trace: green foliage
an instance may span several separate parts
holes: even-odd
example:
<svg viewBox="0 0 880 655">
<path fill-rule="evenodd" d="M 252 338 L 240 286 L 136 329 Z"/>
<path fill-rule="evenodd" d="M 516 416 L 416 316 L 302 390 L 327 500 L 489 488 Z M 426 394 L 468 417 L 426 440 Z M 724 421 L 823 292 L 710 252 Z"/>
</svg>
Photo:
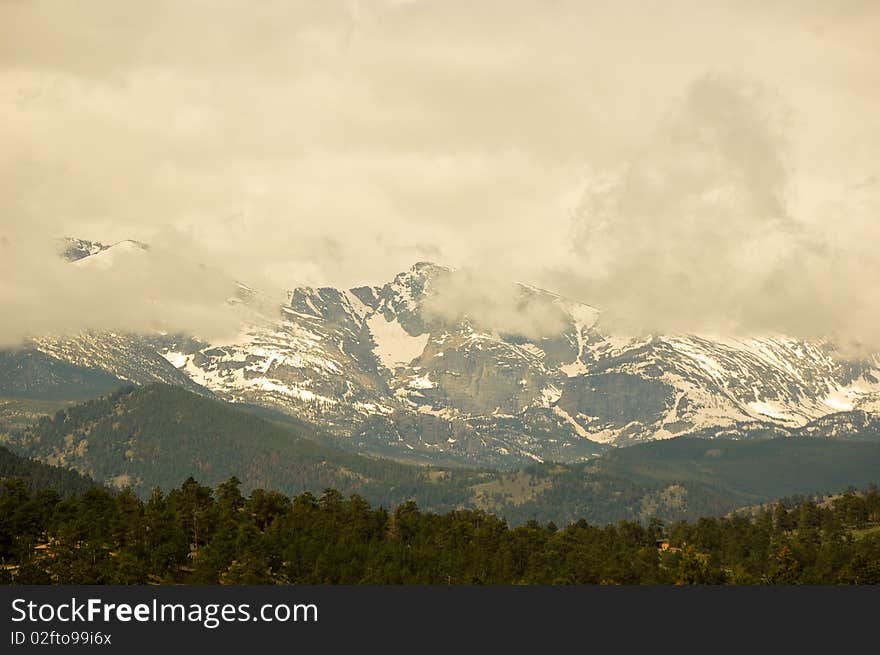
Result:
<svg viewBox="0 0 880 655">
<path fill-rule="evenodd" d="M 423 511 L 411 500 L 390 510 L 372 507 L 363 497 L 329 488 L 318 496 L 306 492 L 292 498 L 259 489 L 243 495 L 239 479 L 232 477 L 212 489 L 190 478 L 167 494 L 156 489 L 146 502 L 128 490 L 115 494 L 97 486 L 65 499 L 50 491 L 31 492 L 21 480 L 11 480 L 0 492 L 0 582 L 19 584 L 448 584 L 483 585 L 510 584 L 665 584 L 696 585 L 735 584 L 880 584 L 880 531 L 854 537 L 865 516 L 874 517 L 880 512 L 880 498 L 875 487 L 820 504 L 811 499 L 746 516 L 710 517 L 668 525 L 625 521 L 600 527 L 581 520 L 562 528 L 532 520 L 512 529 L 503 519 L 480 510 L 460 509 L 441 514 Z"/>
<path fill-rule="evenodd" d="M 73 470 L 48 465 L 17 455 L 4 446 L 0 446 L 0 488 L 13 479 L 22 481 L 31 491 L 35 491 L 51 488 L 63 496 L 81 493 L 96 485 L 93 480 Z"/>
</svg>

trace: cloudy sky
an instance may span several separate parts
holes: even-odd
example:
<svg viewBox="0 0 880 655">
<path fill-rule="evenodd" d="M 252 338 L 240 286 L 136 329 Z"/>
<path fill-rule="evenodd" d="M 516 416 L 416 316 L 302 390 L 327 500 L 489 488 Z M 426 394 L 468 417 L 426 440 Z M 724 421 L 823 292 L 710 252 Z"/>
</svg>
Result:
<svg viewBox="0 0 880 655">
<path fill-rule="evenodd" d="M 422 259 L 491 273 L 491 278 L 529 281 L 603 308 L 608 321 L 628 330 L 786 332 L 802 336 L 826 335 L 880 344 L 880 216 L 880 4 L 870 0 L 598 2 L 555 0 L 355 0 L 80 2 L 0 0 L 0 302 L 6 308 L 0 340 L 12 341 L 26 332 L 91 327 L 155 327 L 151 311 L 179 311 L 180 326 L 204 327 L 198 299 L 217 299 L 216 270 L 263 288 L 380 283 Z M 113 281 L 79 280 L 53 259 L 50 238 L 65 234 L 106 241 L 135 238 L 160 249 L 163 275 L 139 269 L 137 281 L 120 274 Z M 160 290 L 169 303 L 141 306 L 148 290 Z M 95 314 L 96 288 L 111 308 Z"/>
</svg>

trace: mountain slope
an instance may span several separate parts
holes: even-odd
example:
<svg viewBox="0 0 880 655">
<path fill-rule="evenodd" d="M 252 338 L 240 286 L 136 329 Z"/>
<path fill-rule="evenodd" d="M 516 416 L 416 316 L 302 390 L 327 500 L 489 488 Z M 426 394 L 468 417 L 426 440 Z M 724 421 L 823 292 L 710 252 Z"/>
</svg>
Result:
<svg viewBox="0 0 880 655">
<path fill-rule="evenodd" d="M 0 351 L 0 397 L 48 400 L 79 400 L 97 396 L 124 385 L 121 379 L 97 365 L 86 366 L 73 364 L 63 358 L 59 359 L 33 348 L 23 350 L 11 351 Z"/>
<path fill-rule="evenodd" d="M 73 470 L 50 465 L 17 455 L 4 446 L 0 446 L 0 491 L 9 480 L 16 479 L 22 480 L 32 492 L 47 490 L 53 490 L 64 496 L 83 493 L 97 484 L 93 480 Z"/>
<path fill-rule="evenodd" d="M 617 449 L 591 465 L 591 470 L 615 477 L 644 483 L 651 480 L 702 483 L 723 491 L 726 495 L 747 501 L 753 498 L 773 498 L 826 490 L 841 490 L 849 486 L 862 487 L 880 482 L 880 441 L 871 441 L 779 438 L 753 441 L 735 441 L 723 439 L 712 441 L 684 437 L 667 443 L 656 442 L 629 449 Z"/>
<path fill-rule="evenodd" d="M 843 491 L 849 488 L 880 484 L 880 442 L 872 441 L 779 438 L 756 441 L 721 439 L 713 441 L 683 437 L 615 449 L 586 465 L 537 465 L 522 471 L 505 473 L 474 487 L 476 506 L 503 514 L 510 522 L 521 523 L 531 519 L 556 521 L 559 525 L 584 517 L 593 522 L 615 521 L 623 518 L 644 521 L 657 517 L 667 521 L 692 520 L 704 515 L 722 515 L 748 505 L 773 501 L 786 497 Z"/>
<path fill-rule="evenodd" d="M 627 519 L 646 520 L 656 516 L 667 520 L 688 519 L 711 514 L 724 514 L 743 506 L 798 494 L 826 493 L 880 482 L 880 440 L 789 438 L 746 441 L 682 438 L 613 449 L 587 464 L 537 464 L 523 470 L 506 472 L 416 466 L 347 453 L 312 440 L 325 437 L 309 424 L 272 419 L 168 385 L 158 384 L 122 390 L 105 397 L 65 409 L 14 435 L 11 444 L 19 451 L 53 464 L 72 467 L 110 485 L 131 485 L 144 497 L 156 486 L 169 490 L 191 476 L 213 485 L 237 475 L 246 489 L 261 487 L 290 493 L 308 491 L 317 494 L 331 486 L 346 494 L 357 493 L 376 504 L 394 505 L 413 499 L 423 508 L 441 512 L 469 506 L 489 510 L 518 525 L 532 519 L 563 524 L 583 518 L 598 524 Z"/>
<path fill-rule="evenodd" d="M 604 444 L 625 445 L 704 430 L 735 437 L 770 428 L 790 431 L 825 416 L 861 408 L 874 412 L 880 387 L 876 358 L 853 362 L 838 357 L 832 344 L 804 342 L 780 336 L 745 339 L 692 336 L 661 336 L 638 340 L 605 335 L 595 309 L 525 285 L 515 285 L 517 302 L 557 317 L 558 332 L 542 337 L 511 335 L 465 316 L 455 320 L 439 319 L 428 311 L 436 288 L 456 272 L 422 263 L 382 287 L 362 287 L 343 292 L 333 289 L 294 289 L 278 320 L 247 326 L 234 344 L 169 343 L 163 355 L 194 379 L 225 399 L 273 406 L 320 423 L 364 450 L 406 456 L 507 466 L 530 461 L 584 461 L 602 452 Z"/>
<path fill-rule="evenodd" d="M 837 437 L 851 432 L 852 412 L 874 417 L 880 409 L 880 360 L 874 355 L 854 362 L 840 356 L 831 342 L 806 342 L 781 335 L 738 338 L 721 335 L 661 335 L 637 339 L 607 333 L 597 309 L 525 284 L 497 285 L 467 312 L 455 306 L 471 285 L 487 286 L 453 269 L 421 262 L 384 285 L 347 289 L 295 287 L 280 307 L 244 284 L 233 290 L 229 305 L 242 324 L 239 333 L 228 340 L 207 342 L 191 336 L 90 334 L 67 340 L 35 339 L 31 348 L 52 361 L 99 370 L 119 380 L 140 384 L 159 381 L 214 395 L 227 401 L 267 407 L 322 426 L 345 449 L 417 462 L 515 467 L 540 461 L 581 462 L 596 457 L 608 448 L 692 434 L 741 438 L 810 434 Z M 72 247 L 74 264 L 111 272 L 131 255 L 150 256 L 150 250 L 131 241 L 108 247 L 77 241 Z"/>
<path fill-rule="evenodd" d="M 307 490 L 317 493 L 330 486 L 347 493 L 359 493 L 374 502 L 397 502 L 409 499 L 416 488 L 427 502 L 456 503 L 466 495 L 452 484 L 441 487 L 433 482 L 439 475 L 429 469 L 354 455 L 320 445 L 313 440 L 317 431 L 302 423 L 299 428 L 274 422 L 170 385 L 154 384 L 136 388 L 130 387 L 101 398 L 59 411 L 53 418 L 45 418 L 12 437 L 12 443 L 18 450 L 52 464 L 70 467 L 114 486 L 130 486 L 143 496 L 156 487 L 173 488 L 192 475 L 213 486 L 236 475 L 247 489 L 262 487 L 296 494 Z M 462 472 L 462 479 L 478 474 Z"/>
</svg>

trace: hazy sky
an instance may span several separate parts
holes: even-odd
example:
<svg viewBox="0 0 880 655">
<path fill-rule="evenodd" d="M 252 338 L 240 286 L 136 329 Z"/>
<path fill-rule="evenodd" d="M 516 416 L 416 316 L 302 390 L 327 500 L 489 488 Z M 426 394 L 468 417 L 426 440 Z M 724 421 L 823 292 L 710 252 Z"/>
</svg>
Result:
<svg viewBox="0 0 880 655">
<path fill-rule="evenodd" d="M 645 1 L 637 2 L 392 0 L 71 2 L 0 0 L 0 304 L 13 308 L 0 323 L 0 340 L 12 340 L 26 330 L 154 324 L 142 295 L 150 289 L 148 268 L 103 284 L 106 314 L 94 319 L 95 294 L 52 263 L 46 237 L 73 235 L 107 241 L 134 237 L 165 251 L 162 302 L 150 308 L 189 307 L 170 323 L 202 326 L 197 300 L 218 301 L 217 275 L 193 273 L 189 260 L 265 288 L 378 283 L 424 259 L 535 283 L 604 308 L 608 321 L 632 330 L 784 331 L 807 336 L 826 334 L 880 343 L 880 220 L 880 2 L 868 1 Z M 44 316 L 47 296 L 65 301 Z"/>
</svg>

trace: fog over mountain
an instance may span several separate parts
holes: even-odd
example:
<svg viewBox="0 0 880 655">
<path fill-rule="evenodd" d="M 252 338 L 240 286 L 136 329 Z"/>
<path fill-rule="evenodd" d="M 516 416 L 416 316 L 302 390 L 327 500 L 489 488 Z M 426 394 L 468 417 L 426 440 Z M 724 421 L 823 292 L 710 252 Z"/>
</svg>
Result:
<svg viewBox="0 0 880 655">
<path fill-rule="evenodd" d="M 785 333 L 807 338 L 836 337 L 843 342 L 865 341 L 876 347 L 880 340 L 876 317 L 880 307 L 880 263 L 873 248 L 858 244 L 858 239 L 876 240 L 876 229 L 858 225 L 856 215 L 810 224 L 800 216 L 793 195 L 789 136 L 765 90 L 741 78 L 706 76 L 692 83 L 670 113 L 662 119 L 654 136 L 614 175 L 587 191 L 576 213 L 575 252 L 580 265 L 562 276 L 576 275 L 577 283 L 561 284 L 584 291 L 605 311 L 607 323 L 632 333 L 647 330 L 675 333 L 699 331 L 730 334 Z"/>
<path fill-rule="evenodd" d="M 607 3 L 515 0 L 462 4 L 430 1 L 120 3 L 102 0 L 65 5 L 40 0 L 0 3 L 0 344 L 10 347 L 31 336 L 92 330 L 195 333 L 211 340 L 237 330 L 226 303 L 238 280 L 282 302 L 284 290 L 304 285 L 341 288 L 383 283 L 421 260 L 450 265 L 464 272 L 440 283 L 423 312 L 452 321 L 463 315 L 531 340 L 560 330 L 559 319 L 539 306 L 517 304 L 508 281 L 528 282 L 602 309 L 604 329 L 632 335 L 702 333 L 832 338 L 844 352 L 859 354 L 880 348 L 880 265 L 876 256 L 880 138 L 879 6 L 867 1 Z M 150 247 L 132 250 L 132 263 L 108 276 L 57 258 L 58 237 L 80 237 L 107 244 L 136 240 Z"/>
</svg>

